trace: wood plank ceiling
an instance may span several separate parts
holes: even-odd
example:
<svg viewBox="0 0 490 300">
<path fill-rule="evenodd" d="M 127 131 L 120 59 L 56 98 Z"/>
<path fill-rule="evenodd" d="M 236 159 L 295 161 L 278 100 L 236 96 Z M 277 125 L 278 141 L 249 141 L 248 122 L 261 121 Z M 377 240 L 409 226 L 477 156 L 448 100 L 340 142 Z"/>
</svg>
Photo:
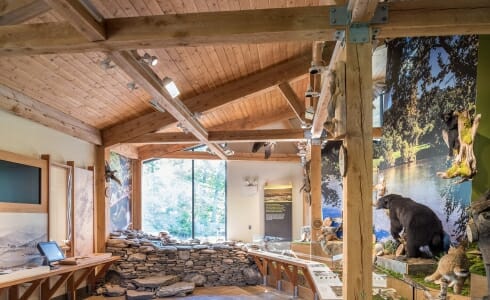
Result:
<svg viewBox="0 0 490 300">
<path fill-rule="evenodd" d="M 142 88 L 136 85 L 136 89 L 129 89 L 128 85 L 133 81 L 123 70 L 111 62 L 108 69 L 103 67 L 103 62 L 107 57 L 107 53 L 97 52 L 83 52 L 85 53 L 39 55 L 31 56 L 8 56 L 0 57 L 0 83 L 100 130 L 106 129 L 150 113 L 155 110 L 148 104 L 152 97 Z M 196 47 L 179 47 L 160 49 L 139 49 L 138 53 L 142 55 L 146 52 L 159 58 L 159 63 L 151 69 L 161 78 L 168 76 L 174 80 L 181 92 L 180 98 L 184 101 L 210 91 L 227 83 L 245 78 L 262 70 L 300 56 L 311 56 L 311 42 L 299 42 L 219 45 Z M 234 0 L 230 1 L 178 0 L 139 0 L 135 1 L 115 0 L 92 0 L 87 2 L 105 19 L 127 17 L 205 12 L 310 6 L 320 5 L 319 0 Z M 285 119 L 294 117 L 293 111 L 277 88 L 273 87 L 241 97 L 238 100 L 203 113 L 199 120 L 205 128 L 237 127 L 244 126 L 239 120 L 251 120 L 253 124 L 245 127 L 254 127 L 253 119 L 257 116 L 269 117 L 278 113 Z M 53 9 L 24 23 L 32 24 L 65 21 Z M 291 86 L 299 99 L 304 99 L 307 83 L 307 76 L 302 76 L 292 81 Z M 161 130 L 168 132 L 179 131 L 174 123 Z M 305 75 L 310 64 L 304 64 Z M 259 126 L 266 125 L 266 122 L 259 122 Z"/>
</svg>

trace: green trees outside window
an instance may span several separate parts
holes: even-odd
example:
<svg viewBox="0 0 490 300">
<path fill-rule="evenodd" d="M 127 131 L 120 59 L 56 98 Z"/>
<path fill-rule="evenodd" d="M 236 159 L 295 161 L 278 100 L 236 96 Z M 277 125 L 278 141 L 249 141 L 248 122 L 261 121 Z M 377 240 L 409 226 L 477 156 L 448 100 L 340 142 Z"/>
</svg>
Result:
<svg viewBox="0 0 490 300">
<path fill-rule="evenodd" d="M 143 163 L 142 186 L 142 200 L 143 228 L 145 232 L 157 233 L 161 231 L 167 231 L 174 237 L 182 240 L 191 238 L 206 239 L 212 241 L 225 239 L 226 235 L 226 166 L 225 161 L 162 159 L 148 161 Z"/>
</svg>

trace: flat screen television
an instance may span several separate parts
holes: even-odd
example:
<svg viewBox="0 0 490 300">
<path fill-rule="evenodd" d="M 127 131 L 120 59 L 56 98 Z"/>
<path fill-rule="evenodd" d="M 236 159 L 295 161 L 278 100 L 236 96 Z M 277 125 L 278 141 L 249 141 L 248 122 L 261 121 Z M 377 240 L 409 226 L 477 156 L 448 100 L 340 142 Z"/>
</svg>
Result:
<svg viewBox="0 0 490 300">
<path fill-rule="evenodd" d="M 0 160 L 0 202 L 14 203 L 19 204 L 41 204 L 41 168 L 34 166 L 4 160 Z"/>
<path fill-rule="evenodd" d="M 48 264 L 51 268 L 55 267 L 51 263 L 56 262 L 62 260 L 65 258 L 63 251 L 55 241 L 52 241 L 48 242 L 38 242 L 37 247 L 41 255 L 45 256 Z"/>
</svg>

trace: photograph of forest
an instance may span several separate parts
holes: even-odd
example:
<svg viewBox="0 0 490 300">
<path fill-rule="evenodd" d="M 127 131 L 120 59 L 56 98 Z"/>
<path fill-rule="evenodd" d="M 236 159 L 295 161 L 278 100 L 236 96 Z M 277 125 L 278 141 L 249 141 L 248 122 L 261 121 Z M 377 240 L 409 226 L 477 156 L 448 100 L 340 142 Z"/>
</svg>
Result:
<svg viewBox="0 0 490 300">
<path fill-rule="evenodd" d="M 383 114 L 382 139 L 373 142 L 374 185 L 383 179 L 386 183 L 387 193 L 394 193 L 409 197 L 432 208 L 440 218 L 446 231 L 454 241 L 463 235 L 468 216 L 466 210 L 470 202 L 471 190 L 471 182 L 457 183 L 457 179 L 442 179 L 436 176 L 436 172 L 446 170 L 451 164 L 453 158 L 448 156 L 449 150 L 443 136 L 444 123 L 441 114 L 459 110 L 474 110 L 476 94 L 476 79 L 478 44 L 478 36 L 445 36 L 446 37 L 410 38 L 395 39 L 388 42 L 386 82 L 386 90 L 383 96 Z M 329 150 L 325 150 L 322 187 L 324 216 L 340 217 L 342 206 L 342 183 L 337 164 L 338 146 L 332 144 Z M 389 238 L 389 220 L 383 212 L 374 210 L 374 230 L 378 240 Z M 373 191 L 373 202 L 377 194 Z"/>
</svg>

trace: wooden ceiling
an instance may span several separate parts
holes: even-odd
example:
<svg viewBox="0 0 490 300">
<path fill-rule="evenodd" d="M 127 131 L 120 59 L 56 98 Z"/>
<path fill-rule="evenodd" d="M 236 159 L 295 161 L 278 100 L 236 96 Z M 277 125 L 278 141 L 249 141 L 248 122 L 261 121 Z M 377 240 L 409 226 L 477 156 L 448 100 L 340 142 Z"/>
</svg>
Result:
<svg viewBox="0 0 490 300">
<path fill-rule="evenodd" d="M 326 64 L 332 54 L 334 43 L 331 34 L 335 28 L 328 28 L 325 6 L 347 1 L 321 0 L 128 0 L 5 0 L 0 13 L 0 107 L 95 144 L 111 147 L 123 144 L 130 144 L 132 156 L 139 156 L 137 146 L 141 151 L 150 149 L 148 144 L 133 144 L 132 140 L 152 132 L 180 132 L 176 119 L 184 118 L 182 122 L 198 137 L 195 143 L 208 144 L 208 131 L 253 129 L 265 126 L 297 128 L 299 123 L 286 122 L 304 113 L 304 96 L 309 80 L 307 73 L 311 62 L 312 42 L 320 36 L 329 41 L 323 51 Z M 156 84 L 164 77 L 173 78 L 181 93 L 176 104 L 165 93 L 146 85 L 146 80 L 154 78 Z M 143 56 L 145 52 L 156 56 L 160 62 L 154 67 L 131 66 L 131 57 Z M 473 9 L 472 22 L 477 22 L 481 32 L 487 30 L 488 8 L 479 0 L 474 6 L 485 7 L 481 13 Z M 398 16 L 401 21 L 385 29 L 386 35 L 395 32 L 408 21 Z M 394 4 L 393 9 L 411 13 L 416 4 Z M 163 114 L 151 107 L 149 100 L 156 99 L 168 112 Z M 465 7 L 462 1 L 453 1 L 455 10 Z M 438 26 L 444 16 L 442 11 L 432 27 Z M 167 140 L 164 145 L 155 145 L 152 149 L 168 149 Z M 130 83 L 136 83 L 136 89 L 127 88 Z M 420 30 L 415 21 L 413 32 Z M 437 5 L 430 5 L 429 9 L 437 10 Z M 259 9 L 275 9 L 264 13 Z M 161 150 L 161 156 L 167 154 L 168 150 Z M 123 51 L 135 49 L 133 54 Z M 291 39 L 283 37 L 290 33 Z M 420 6 L 423 1 L 414 1 Z M 207 29 L 209 22 L 214 27 Z"/>
</svg>

